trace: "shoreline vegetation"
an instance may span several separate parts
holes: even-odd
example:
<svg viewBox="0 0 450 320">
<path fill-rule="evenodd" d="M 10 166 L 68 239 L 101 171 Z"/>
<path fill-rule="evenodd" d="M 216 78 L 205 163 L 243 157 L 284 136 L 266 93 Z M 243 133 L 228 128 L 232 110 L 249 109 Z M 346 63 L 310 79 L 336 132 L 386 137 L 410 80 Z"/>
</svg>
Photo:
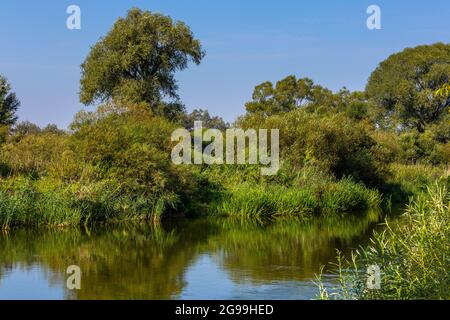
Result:
<svg viewBox="0 0 450 320">
<path fill-rule="evenodd" d="M 28 122 L 18 122 L 15 113 L 20 104 L 5 77 L 0 77 L 0 229 L 42 226 L 68 227 L 127 220 L 149 220 L 155 222 L 178 215 L 189 217 L 224 215 L 231 217 L 259 220 L 286 218 L 310 220 L 319 217 L 359 216 L 370 210 L 389 212 L 393 206 L 406 204 L 416 197 L 406 212 L 426 220 L 408 219 L 404 231 L 389 233 L 391 247 L 406 243 L 421 246 L 418 238 L 401 232 L 424 232 L 424 239 L 437 235 L 448 242 L 448 219 L 432 225 L 422 225 L 427 230 L 415 229 L 442 211 L 431 204 L 437 196 L 426 188 L 436 184 L 440 195 L 450 189 L 450 96 L 448 90 L 450 79 L 450 44 L 439 43 L 408 48 L 387 58 L 371 73 L 365 91 L 354 92 L 344 89 L 334 92 L 308 79 L 291 75 L 274 83 L 266 81 L 256 86 L 251 99 L 245 106 L 246 112 L 231 125 L 201 109 L 188 113 L 177 95 L 175 72 L 186 69 L 190 61 L 199 64 L 206 53 L 185 23 L 176 23 L 169 17 L 133 8 L 126 17 L 118 20 L 110 31 L 93 46 L 81 68 L 80 101 L 88 106 L 95 105 L 94 111 L 79 111 L 67 131 L 52 125 L 42 128 Z M 194 121 L 202 121 L 205 128 L 223 130 L 231 127 L 245 130 L 279 129 L 281 168 L 276 176 L 261 176 L 259 165 L 176 165 L 171 161 L 172 131 L 183 127 L 192 132 Z M 398 296 L 390 292 L 379 296 L 392 298 L 443 297 L 441 290 L 431 284 L 431 278 L 429 290 L 405 292 L 401 289 L 409 283 L 399 281 Z M 449 255 L 449 247 L 427 247 L 421 259 L 437 253 Z M 426 260 L 420 270 L 438 270 L 443 260 Z M 405 268 L 415 267 L 413 253 L 405 249 Z M 358 292 L 347 297 L 365 298 L 367 294 Z M 400 257 L 393 253 L 384 263 Z M 448 271 L 444 271 L 442 280 L 448 281 Z M 405 279 L 417 276 L 411 272 Z"/>
<path fill-rule="evenodd" d="M 377 299 L 388 300 L 399 299 L 403 300 L 412 299 L 423 299 L 446 300 L 450 299 L 449 255 L 450 219 L 450 191 L 444 186 L 435 185 L 428 188 L 427 192 L 422 194 L 411 201 L 399 223 L 395 224 L 386 221 L 386 227 L 384 232 L 375 232 L 371 244 L 356 251 L 350 260 L 343 258 L 340 253 L 337 265 L 339 285 L 333 288 L 324 287 L 321 276 L 317 277 L 320 290 L 319 298 L 326 300 L 372 300 Z M 367 277 L 364 273 L 368 266 L 375 265 L 382 266 L 380 290 L 369 290 L 366 285 Z"/>
</svg>

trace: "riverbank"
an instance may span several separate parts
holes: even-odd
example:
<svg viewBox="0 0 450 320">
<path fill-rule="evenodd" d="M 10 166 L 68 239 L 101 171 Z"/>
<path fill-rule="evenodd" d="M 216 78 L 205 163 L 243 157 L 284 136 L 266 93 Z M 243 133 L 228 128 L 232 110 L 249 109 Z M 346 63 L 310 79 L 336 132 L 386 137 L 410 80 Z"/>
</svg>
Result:
<svg viewBox="0 0 450 320">
<path fill-rule="evenodd" d="M 0 229 L 8 229 L 16 227 L 49 226 L 62 227 L 118 221 L 143 220 L 158 221 L 165 218 L 169 218 L 176 214 L 173 208 L 180 207 L 186 208 L 188 216 L 222 215 L 253 219 L 269 219 L 284 217 L 308 219 L 325 215 L 335 215 L 358 214 L 370 209 L 381 210 L 382 197 L 376 190 L 369 189 L 348 179 L 337 181 L 329 180 L 319 185 L 313 184 L 301 187 L 288 187 L 278 184 L 237 184 L 231 187 L 222 186 L 220 189 L 208 191 L 210 199 L 194 199 L 189 202 L 178 204 L 179 199 L 170 197 L 151 200 L 140 197 L 133 198 L 120 193 L 120 187 L 108 181 L 86 185 L 80 184 L 65 184 L 49 179 L 34 180 L 22 176 L 0 180 Z"/>
<path fill-rule="evenodd" d="M 320 216 L 357 214 L 369 209 L 382 210 L 389 209 L 393 203 L 406 203 L 409 197 L 423 191 L 426 185 L 432 184 L 437 180 L 448 180 L 448 164 L 440 158 L 423 158 L 423 162 L 408 164 L 410 154 L 404 155 L 400 150 L 405 145 L 389 132 L 382 132 L 362 121 L 356 120 L 343 113 L 314 113 L 302 108 L 281 114 L 266 116 L 248 114 L 237 120 L 236 127 L 245 130 L 280 129 L 280 168 L 275 176 L 262 176 L 258 165 L 176 165 L 170 157 L 176 142 L 171 141 L 171 135 L 181 124 L 157 115 L 145 104 L 111 104 L 102 105 L 95 112 L 82 112 L 76 115 L 69 133 L 54 128 L 30 129 L 29 125 L 16 128 L 0 147 L 0 228 L 5 229 L 24 226 L 72 226 L 101 223 L 110 221 L 143 220 L 157 221 L 175 215 L 195 216 L 220 214 L 254 219 L 283 217 L 310 218 Z"/>
<path fill-rule="evenodd" d="M 420 194 L 426 189 L 426 185 L 432 185 L 436 176 L 442 175 L 440 184 L 449 184 L 442 171 L 421 166 L 396 167 L 396 193 L 382 195 L 380 191 L 368 188 L 348 178 L 336 179 L 324 174 L 318 175 L 317 170 L 306 168 L 295 178 L 286 183 L 254 180 L 247 169 L 229 169 L 219 185 L 213 183 L 218 175 L 224 174 L 219 167 L 198 173 L 197 180 L 203 182 L 204 188 L 191 198 L 182 197 L 172 194 L 163 195 L 157 198 L 140 195 L 133 197 L 123 191 L 123 187 L 113 180 L 104 180 L 87 183 L 66 183 L 50 178 L 33 179 L 21 176 L 0 179 L 0 229 L 8 229 L 16 227 L 49 226 L 60 227 L 90 225 L 98 223 L 124 221 L 157 221 L 179 215 L 191 217 L 210 215 L 215 216 L 220 215 L 250 219 L 298 218 L 307 219 L 323 216 L 334 216 L 357 215 L 368 210 L 389 210 L 392 205 L 391 198 L 404 199 L 408 196 Z"/>
<path fill-rule="evenodd" d="M 425 299 L 446 300 L 450 299 L 450 272 L 448 268 L 450 255 L 450 247 L 448 241 L 450 237 L 450 193 L 446 186 L 435 185 L 428 187 L 428 192 L 415 197 L 408 206 L 401 220 L 396 223 L 387 222 L 385 232 L 375 232 L 371 245 L 360 249 L 349 259 L 342 257 L 338 258 L 338 276 L 340 285 L 333 288 L 326 288 L 322 283 L 320 287 L 320 295 L 321 299 L 370 300 L 379 299 L 383 300 L 400 299 L 406 299 L 410 300 Z M 369 266 L 375 266 L 381 271 L 377 289 L 368 288 L 366 270 Z"/>
</svg>

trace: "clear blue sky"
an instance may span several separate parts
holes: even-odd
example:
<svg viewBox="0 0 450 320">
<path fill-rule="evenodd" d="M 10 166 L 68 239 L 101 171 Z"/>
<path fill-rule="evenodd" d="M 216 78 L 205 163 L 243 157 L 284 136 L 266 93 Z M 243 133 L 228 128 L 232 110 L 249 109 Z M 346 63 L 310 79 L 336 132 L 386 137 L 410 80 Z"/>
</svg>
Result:
<svg viewBox="0 0 450 320">
<path fill-rule="evenodd" d="M 309 77 L 335 91 L 344 86 L 352 90 L 363 89 L 370 72 L 387 56 L 406 47 L 439 42 L 450 42 L 450 6 L 447 0 L 410 1 L 404 0 L 348 0 L 342 1 L 320 0 L 145 0 L 94 1 L 90 0 L 29 0 L 1 1 L 0 8 L 0 73 L 9 79 L 22 102 L 19 118 L 40 124 L 55 123 L 64 128 L 70 123 L 75 113 L 84 107 L 78 102 L 80 66 L 92 45 L 109 30 L 117 17 L 125 15 L 127 10 L 134 6 L 165 14 L 187 23 L 202 42 L 207 55 L 200 66 L 191 65 L 189 69 L 177 74 L 181 97 L 188 109 L 206 108 L 230 121 L 244 112 L 244 103 L 249 100 L 255 85 L 267 80 L 274 82 L 290 74 Z M 382 30 L 371 31 L 366 28 L 366 9 L 371 4 L 380 5 L 382 12 Z M 82 13 L 82 30 L 71 30 L 66 29 L 66 8 L 72 4 L 80 5 Z"/>
</svg>

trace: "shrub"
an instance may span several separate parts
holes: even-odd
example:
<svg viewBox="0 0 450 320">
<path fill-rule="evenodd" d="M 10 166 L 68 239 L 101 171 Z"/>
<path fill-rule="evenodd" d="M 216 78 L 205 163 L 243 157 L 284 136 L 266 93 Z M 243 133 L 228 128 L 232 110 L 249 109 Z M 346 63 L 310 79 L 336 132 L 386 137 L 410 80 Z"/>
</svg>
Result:
<svg viewBox="0 0 450 320">
<path fill-rule="evenodd" d="M 173 164 L 170 157 L 173 144 L 170 140 L 171 135 L 176 126 L 163 118 L 154 116 L 145 105 L 133 105 L 120 109 L 112 109 L 97 116 L 86 122 L 80 121 L 75 132 L 69 139 L 69 146 L 72 154 L 66 154 L 64 158 L 68 159 L 67 168 L 59 171 L 64 179 L 71 179 L 67 175 L 74 176 L 77 169 L 76 161 L 73 161 L 73 154 L 77 154 L 78 161 L 88 165 L 92 168 L 86 180 L 90 183 L 105 180 L 117 183 L 117 194 L 138 204 L 134 208 L 148 209 L 150 211 L 159 211 L 159 214 L 176 209 L 183 210 L 189 207 L 188 201 L 203 185 L 194 183 L 198 178 L 191 169 Z M 77 176 L 82 177 L 82 171 Z M 82 165 L 78 170 L 86 167 Z M 186 203 L 183 206 L 181 200 Z"/>
<path fill-rule="evenodd" d="M 35 226 L 46 225 L 70 225 L 79 224 L 82 219 L 82 212 L 71 205 L 71 199 L 63 193 L 51 188 L 40 190 L 36 182 L 25 178 L 12 178 L 5 180 L 0 180 L 0 228 L 3 229 L 16 226 L 31 225 Z"/>
<path fill-rule="evenodd" d="M 0 162 L 7 166 L 9 168 L 10 174 L 18 175 L 19 174 L 25 174 L 39 176 L 46 175 L 50 167 L 54 164 L 59 162 L 61 155 L 65 149 L 66 135 L 55 133 L 46 133 L 44 134 L 31 134 L 24 137 L 17 142 L 12 141 L 4 145 L 0 152 Z"/>
<path fill-rule="evenodd" d="M 280 142 L 281 156 L 295 168 L 301 168 L 305 166 L 314 166 L 331 173 L 339 178 L 348 175 L 369 185 L 376 185 L 381 182 L 382 168 L 380 160 L 375 154 L 376 144 L 364 124 L 353 121 L 341 114 L 320 116 L 316 114 L 306 112 L 301 108 L 288 113 L 263 118 L 259 115 L 242 117 L 238 123 L 245 128 L 280 129 Z"/>
<path fill-rule="evenodd" d="M 389 166 L 390 176 L 388 183 L 390 186 L 389 192 L 394 196 L 394 200 L 401 201 L 408 197 L 414 196 L 427 191 L 427 186 L 437 180 L 450 186 L 450 176 L 447 168 L 434 166 L 423 164 L 409 165 L 394 163 Z"/>
</svg>

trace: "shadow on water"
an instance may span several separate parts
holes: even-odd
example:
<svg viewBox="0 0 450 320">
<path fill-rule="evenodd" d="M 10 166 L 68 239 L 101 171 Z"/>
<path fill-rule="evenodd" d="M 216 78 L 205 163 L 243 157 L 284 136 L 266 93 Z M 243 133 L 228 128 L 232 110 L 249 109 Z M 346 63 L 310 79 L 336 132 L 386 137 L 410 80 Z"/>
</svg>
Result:
<svg viewBox="0 0 450 320">
<path fill-rule="evenodd" d="M 369 211 L 364 217 L 328 218 L 304 222 L 288 220 L 265 223 L 247 222 L 221 218 L 168 221 L 161 225 L 131 224 L 97 227 L 92 229 L 36 230 L 29 229 L 16 230 L 0 235 L 0 299 L 18 298 L 45 299 L 175 299 L 183 298 L 202 299 L 308 299 L 316 297 L 317 289 L 312 282 L 321 265 L 326 265 L 335 259 L 337 249 L 346 253 L 366 243 L 380 219 L 378 214 Z M 71 291 L 66 288 L 66 268 L 71 265 L 79 265 L 82 271 L 82 282 L 80 290 Z"/>
</svg>

